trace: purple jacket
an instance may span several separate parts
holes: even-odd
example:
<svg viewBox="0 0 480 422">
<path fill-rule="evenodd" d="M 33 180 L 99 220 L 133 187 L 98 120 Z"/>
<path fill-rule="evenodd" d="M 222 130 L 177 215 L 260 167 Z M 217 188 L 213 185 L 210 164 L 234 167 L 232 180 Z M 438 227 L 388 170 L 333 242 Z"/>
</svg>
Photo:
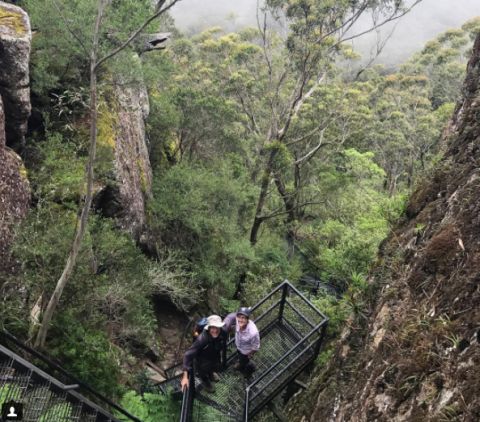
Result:
<svg viewBox="0 0 480 422">
<path fill-rule="evenodd" d="M 246 355 L 254 351 L 259 350 L 260 346 L 260 339 L 259 332 L 254 322 L 250 320 L 249 321 L 245 330 L 241 331 L 240 332 L 239 328 L 236 324 L 236 312 L 228 314 L 223 321 L 225 324 L 223 328 L 226 332 L 230 332 L 233 327 L 235 328 L 235 342 L 237 349 L 241 353 Z"/>
</svg>

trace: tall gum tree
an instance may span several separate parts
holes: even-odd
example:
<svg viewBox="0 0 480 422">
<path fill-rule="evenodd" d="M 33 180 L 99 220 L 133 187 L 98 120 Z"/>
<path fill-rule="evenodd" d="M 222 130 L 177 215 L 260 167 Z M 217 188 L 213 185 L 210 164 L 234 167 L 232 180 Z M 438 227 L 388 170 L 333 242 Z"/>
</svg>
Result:
<svg viewBox="0 0 480 422">
<path fill-rule="evenodd" d="M 46 308 L 42 315 L 41 323 L 33 346 L 43 348 L 45 344 L 50 324 L 65 287 L 74 269 L 87 226 L 93 196 L 94 168 L 97 139 L 97 119 L 98 109 L 97 98 L 98 90 L 97 83 L 99 71 L 106 62 L 128 47 L 149 24 L 173 7 L 179 0 L 159 0 L 156 4 L 152 14 L 132 32 L 130 36 L 116 47 L 100 56 L 100 47 L 102 31 L 102 24 L 108 7 L 115 7 L 116 0 L 98 0 L 96 16 L 91 46 L 89 54 L 90 69 L 89 73 L 90 91 L 89 113 L 90 117 L 90 142 L 88 159 L 86 167 L 86 179 L 85 194 L 81 211 L 77 219 L 73 242 L 62 273 L 50 298 Z M 73 31 L 69 33 L 82 47 L 87 52 L 86 41 Z M 54 1 L 55 6 L 61 11 L 58 2 Z M 65 23 L 68 30 L 68 23 L 66 19 Z"/>
<path fill-rule="evenodd" d="M 250 231 L 250 243 L 256 245 L 261 224 L 267 219 L 277 216 L 279 212 L 267 214 L 264 210 L 272 181 L 285 207 L 280 213 L 287 214 L 287 222 L 294 221 L 296 211 L 306 205 L 295 200 L 296 190 L 289 192 L 282 180 L 282 172 L 275 171 L 277 159 L 285 152 L 294 156 L 294 172 L 298 172 L 298 165 L 313 157 L 321 147 L 330 141 L 324 139 L 326 127 L 334 116 L 326 116 L 318 119 L 318 124 L 305 131 L 291 130 L 308 103 L 313 100 L 320 86 L 325 82 L 332 64 L 342 53 L 344 43 L 376 29 L 403 16 L 421 0 L 415 1 L 407 7 L 403 1 L 394 0 L 376 1 L 365 0 L 349 1 L 283 0 L 267 0 L 264 7 L 259 13 L 258 23 L 264 62 L 268 76 L 268 100 L 270 117 L 262 132 L 264 140 L 260 155 L 259 172 L 259 192 L 256 204 L 255 214 Z M 284 57 L 279 60 L 274 54 L 280 50 L 274 48 L 274 38 L 271 24 L 278 26 L 282 24 L 286 27 L 283 53 Z M 258 121 L 253 108 L 244 97 L 239 100 L 252 123 Z M 367 15 L 371 17 L 371 25 L 365 29 L 358 29 L 357 21 Z M 306 145 L 310 140 L 315 140 L 312 148 L 299 154 L 298 147 L 302 142 Z M 292 144 L 297 147 L 297 156 L 292 154 Z"/>
</svg>

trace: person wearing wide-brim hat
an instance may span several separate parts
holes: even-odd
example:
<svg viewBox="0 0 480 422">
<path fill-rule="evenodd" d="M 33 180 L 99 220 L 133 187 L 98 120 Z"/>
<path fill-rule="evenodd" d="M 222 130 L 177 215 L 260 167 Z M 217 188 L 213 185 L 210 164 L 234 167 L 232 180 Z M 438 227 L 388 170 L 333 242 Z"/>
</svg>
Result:
<svg viewBox="0 0 480 422">
<path fill-rule="evenodd" d="M 190 348 L 185 352 L 183 360 L 183 376 L 181 381 L 182 391 L 189 386 L 189 377 L 188 373 L 192 370 L 193 363 L 195 359 L 195 367 L 199 377 L 202 381 L 204 387 L 207 392 L 215 392 L 211 381 L 218 381 L 219 377 L 216 372 L 220 370 L 222 354 L 226 347 L 227 336 L 225 330 L 223 330 L 224 324 L 221 317 L 217 315 L 212 315 L 207 318 L 207 324 L 204 330 L 196 339 Z"/>
</svg>

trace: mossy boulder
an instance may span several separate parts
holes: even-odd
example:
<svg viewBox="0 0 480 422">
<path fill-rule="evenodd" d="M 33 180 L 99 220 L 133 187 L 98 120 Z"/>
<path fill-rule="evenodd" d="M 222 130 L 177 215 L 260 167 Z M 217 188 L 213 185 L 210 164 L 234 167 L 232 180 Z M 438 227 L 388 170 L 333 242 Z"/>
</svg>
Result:
<svg viewBox="0 0 480 422">
<path fill-rule="evenodd" d="M 31 111 L 29 81 L 29 63 L 31 44 L 31 31 L 29 18 L 25 11 L 14 5 L 0 1 L 0 94 L 3 99 L 5 116 L 6 144 L 18 151 L 23 147 L 28 120 Z"/>
<path fill-rule="evenodd" d="M 13 240 L 15 227 L 21 219 L 25 217 L 29 207 L 30 197 L 30 190 L 25 168 L 19 156 L 12 150 L 5 146 L 5 139 L 3 103 L 0 98 L 0 274 L 10 273 L 15 270 L 15 265 L 10 256 L 10 247 Z"/>
<path fill-rule="evenodd" d="M 116 80 L 113 90 L 105 100 L 105 104 L 100 107 L 98 126 L 99 130 L 98 145 L 97 174 L 103 174 L 104 186 L 95 197 L 95 207 L 100 210 L 106 217 L 115 217 L 121 228 L 130 233 L 138 240 L 142 234 L 145 221 L 145 212 L 146 202 L 151 193 L 152 173 L 146 139 L 145 128 L 145 120 L 149 112 L 149 103 L 145 86 L 141 83 L 127 85 Z"/>
</svg>

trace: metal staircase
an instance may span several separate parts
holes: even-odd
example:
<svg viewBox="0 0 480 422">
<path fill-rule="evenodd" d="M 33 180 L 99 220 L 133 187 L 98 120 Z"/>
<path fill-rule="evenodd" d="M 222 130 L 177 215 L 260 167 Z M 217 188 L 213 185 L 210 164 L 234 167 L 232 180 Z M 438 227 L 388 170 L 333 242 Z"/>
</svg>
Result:
<svg viewBox="0 0 480 422">
<path fill-rule="evenodd" d="M 23 419 L 17 419 L 26 422 L 102 422 L 141 421 L 73 376 L 68 373 L 44 355 L 24 345 L 14 337 L 5 332 L 0 332 L 0 405 L 12 402 L 23 406 Z"/>
<path fill-rule="evenodd" d="M 254 358 L 257 369 L 252 378 L 247 381 L 234 368 L 236 351 L 233 339 L 228 343 L 224 370 L 220 373 L 221 380 L 216 385 L 216 391 L 211 394 L 205 392 L 198 377 L 190 376 L 190 387 L 183 394 L 180 390 L 181 364 L 165 370 L 168 380 L 154 387 L 159 393 L 173 392 L 182 398 L 181 422 L 248 422 L 268 404 L 312 362 L 319 353 L 328 320 L 306 297 L 286 280 L 251 309 L 258 317 L 254 320 L 261 334 L 261 348 Z M 23 405 L 23 422 L 104 422 L 141 421 L 76 378 L 42 354 L 24 345 L 8 333 L 0 331 L 0 404 L 14 402 Z"/>
<path fill-rule="evenodd" d="M 236 351 L 233 339 L 228 343 L 226 365 L 220 375 L 221 379 L 215 386 L 215 392 L 210 394 L 203 391 L 200 379 L 190 375 L 190 386 L 182 395 L 182 405 L 181 422 L 198 422 L 237 421 L 248 422 L 268 404 L 314 360 L 319 352 L 328 322 L 328 318 L 316 308 L 306 297 L 286 280 L 251 309 L 258 317 L 254 320 L 261 334 L 261 348 L 254 358 L 257 369 L 252 378 L 247 382 L 234 367 Z M 168 378 L 165 382 L 157 386 L 158 391 L 180 394 L 180 380 L 181 364 L 166 370 Z"/>
</svg>

